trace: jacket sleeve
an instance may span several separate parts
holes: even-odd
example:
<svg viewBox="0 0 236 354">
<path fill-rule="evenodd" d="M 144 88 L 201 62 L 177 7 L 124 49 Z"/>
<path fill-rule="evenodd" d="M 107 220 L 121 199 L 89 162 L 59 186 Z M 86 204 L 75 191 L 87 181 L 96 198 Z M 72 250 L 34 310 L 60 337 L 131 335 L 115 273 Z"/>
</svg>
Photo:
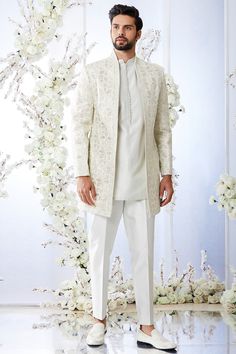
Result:
<svg viewBox="0 0 236 354">
<path fill-rule="evenodd" d="M 160 172 L 162 176 L 169 174 L 172 175 L 172 133 L 170 125 L 169 116 L 168 99 L 166 82 L 165 78 L 164 69 L 162 73 L 161 85 L 158 100 L 157 113 L 154 130 L 155 138 L 159 154 Z"/>
<path fill-rule="evenodd" d="M 89 135 L 92 124 L 93 118 L 93 101 L 91 87 L 86 67 L 85 66 L 79 77 L 78 84 L 76 90 L 75 103 L 72 109 L 71 129 L 72 143 L 72 149 L 74 169 L 74 173 L 75 177 L 80 176 L 85 176 L 90 175 L 89 164 Z"/>
</svg>

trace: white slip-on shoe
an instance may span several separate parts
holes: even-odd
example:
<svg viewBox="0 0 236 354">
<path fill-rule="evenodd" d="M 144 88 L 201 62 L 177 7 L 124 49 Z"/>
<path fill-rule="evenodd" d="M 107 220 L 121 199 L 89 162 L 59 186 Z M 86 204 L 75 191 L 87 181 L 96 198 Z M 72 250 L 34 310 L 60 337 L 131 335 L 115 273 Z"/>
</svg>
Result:
<svg viewBox="0 0 236 354">
<path fill-rule="evenodd" d="M 151 335 L 148 335 L 143 332 L 139 327 L 137 330 L 137 346 L 143 348 L 149 347 L 153 347 L 160 350 L 171 350 L 176 348 L 177 346 L 175 343 L 171 342 L 159 333 L 155 328 L 151 331 Z"/>
<path fill-rule="evenodd" d="M 90 346 L 98 346 L 104 344 L 104 336 L 107 331 L 106 326 L 106 325 L 101 322 L 96 322 L 89 331 L 88 334 L 86 338 L 86 343 Z"/>
</svg>

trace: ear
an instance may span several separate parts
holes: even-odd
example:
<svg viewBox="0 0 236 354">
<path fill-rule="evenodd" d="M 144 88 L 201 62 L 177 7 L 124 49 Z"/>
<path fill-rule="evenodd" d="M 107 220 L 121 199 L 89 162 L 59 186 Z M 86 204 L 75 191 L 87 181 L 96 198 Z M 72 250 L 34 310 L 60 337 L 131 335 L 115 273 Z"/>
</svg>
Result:
<svg viewBox="0 0 236 354">
<path fill-rule="evenodd" d="M 137 32 L 136 37 L 136 41 L 141 37 L 142 31 L 140 30 L 138 31 Z"/>
</svg>

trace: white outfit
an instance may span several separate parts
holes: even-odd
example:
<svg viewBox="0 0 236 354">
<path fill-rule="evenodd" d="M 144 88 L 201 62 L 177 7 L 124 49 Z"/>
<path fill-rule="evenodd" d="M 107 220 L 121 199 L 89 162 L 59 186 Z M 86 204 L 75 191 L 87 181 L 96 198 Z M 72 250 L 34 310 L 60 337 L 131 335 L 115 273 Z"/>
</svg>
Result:
<svg viewBox="0 0 236 354">
<path fill-rule="evenodd" d="M 120 85 L 120 66 L 116 54 L 112 50 L 112 55 L 107 58 L 86 65 L 79 78 L 74 106 L 72 112 L 72 122 L 71 129 L 73 145 L 74 172 L 75 176 L 86 176 L 90 175 L 97 193 L 95 206 L 89 205 L 78 199 L 80 209 L 93 213 L 109 217 L 112 211 L 114 186 L 116 171 L 116 160 L 118 129 Z M 145 160 L 147 199 L 147 203 L 149 215 L 156 215 L 160 210 L 159 188 L 160 175 L 172 174 L 172 134 L 170 126 L 167 91 L 164 70 L 160 65 L 146 62 L 136 56 L 135 64 L 139 91 L 145 125 L 144 133 L 145 147 Z M 132 145 L 133 140 L 129 143 Z"/>
<path fill-rule="evenodd" d="M 120 90 L 119 109 L 117 146 L 116 167 L 116 171 L 114 187 L 114 193 L 113 198 L 116 200 L 138 200 L 147 198 L 146 183 L 145 155 L 144 121 L 139 91 L 137 82 L 136 63 L 136 57 L 133 57 L 125 63 L 123 59 L 119 59 L 120 71 Z"/>
<path fill-rule="evenodd" d="M 118 61 L 114 51 L 109 58 L 87 65 L 82 74 L 78 86 L 76 104 L 72 120 L 74 148 L 75 176 L 83 176 L 90 175 L 96 190 L 96 196 L 95 207 L 82 202 L 80 204 L 81 209 L 95 214 L 91 228 L 88 234 L 93 316 L 102 320 L 106 315 L 110 256 L 120 220 L 123 213 L 126 232 L 130 246 L 136 305 L 140 324 L 153 324 L 153 265 L 154 243 L 154 217 L 160 210 L 159 189 L 160 175 L 172 174 L 172 138 L 169 119 L 166 82 L 163 68 L 157 64 L 148 63 L 136 57 L 126 62 Z"/>
<path fill-rule="evenodd" d="M 115 238 L 122 214 L 123 214 L 125 228 L 128 239 L 131 256 L 136 305 L 138 317 L 141 324 L 153 324 L 153 267 L 154 233 L 154 216 L 149 217 L 146 201 L 147 195 L 146 188 L 144 126 L 144 120 L 137 82 L 137 78 L 135 62 L 135 56 L 126 62 L 119 60 L 120 70 L 120 86 L 119 113 L 115 180 L 112 213 L 110 217 L 95 215 L 93 221 L 89 234 L 89 252 L 91 279 L 91 285 L 93 308 L 93 316 L 102 320 L 106 315 L 107 311 L 108 284 L 110 261 L 110 256 L 112 251 Z"/>
<path fill-rule="evenodd" d="M 131 257 L 132 272 L 134 284 L 136 308 L 139 321 L 142 324 L 153 324 L 153 271 L 154 249 L 154 224 L 155 216 L 148 217 L 148 211 L 146 205 L 145 200 L 135 201 L 113 201 L 112 213 L 110 218 L 99 215 L 94 215 L 92 225 L 89 231 L 88 236 L 91 283 L 91 289 L 93 309 L 93 316 L 102 320 L 106 315 L 107 311 L 109 268 L 110 258 L 115 238 L 120 220 L 123 212 L 124 223 L 128 240 Z"/>
</svg>

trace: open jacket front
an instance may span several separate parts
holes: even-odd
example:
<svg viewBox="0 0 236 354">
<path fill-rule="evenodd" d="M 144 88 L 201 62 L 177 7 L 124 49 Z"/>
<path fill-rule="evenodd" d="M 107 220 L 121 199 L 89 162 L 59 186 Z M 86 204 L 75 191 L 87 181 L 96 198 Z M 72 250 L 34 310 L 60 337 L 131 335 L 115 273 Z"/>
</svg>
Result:
<svg viewBox="0 0 236 354">
<path fill-rule="evenodd" d="M 80 76 L 76 93 L 76 101 L 72 113 L 72 135 L 74 170 L 75 176 L 91 176 L 97 193 L 94 207 L 79 201 L 79 209 L 105 216 L 111 216 L 116 163 L 116 157 L 118 126 L 119 92 L 120 77 L 119 72 L 119 63 L 114 50 L 110 56 L 102 60 L 86 65 Z M 147 192 L 147 203 L 149 215 L 156 215 L 160 210 L 159 189 L 160 175 L 172 174 L 172 136 L 169 119 L 167 92 L 164 71 L 160 65 L 146 62 L 136 56 L 136 66 L 140 93 L 145 125 L 145 152 Z"/>
</svg>

